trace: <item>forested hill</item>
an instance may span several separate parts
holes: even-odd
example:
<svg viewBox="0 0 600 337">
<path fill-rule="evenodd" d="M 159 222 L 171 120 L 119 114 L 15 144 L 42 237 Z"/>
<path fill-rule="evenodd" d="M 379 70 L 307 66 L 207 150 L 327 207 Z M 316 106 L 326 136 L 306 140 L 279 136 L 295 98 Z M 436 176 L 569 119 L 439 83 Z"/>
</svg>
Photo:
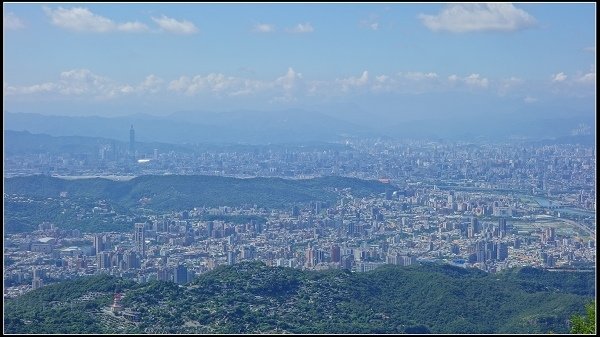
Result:
<svg viewBox="0 0 600 337">
<path fill-rule="evenodd" d="M 139 284 L 105 275 L 85 278 L 47 286 L 5 303 L 4 320 L 6 333 L 116 333 L 120 332 L 185 333 L 268 333 L 272 332 L 319 333 L 568 333 L 568 317 L 584 310 L 584 304 L 595 295 L 594 273 L 549 272 L 528 267 L 492 274 L 445 265 L 428 264 L 405 267 L 388 265 L 367 273 L 352 273 L 340 270 L 312 272 L 280 267 L 268 267 L 260 262 L 245 262 L 231 266 L 223 266 L 201 275 L 192 283 L 182 287 L 175 284 L 155 281 Z M 122 303 L 126 310 L 139 313 L 141 321 L 138 325 L 102 312 L 102 308 L 110 303 L 115 289 L 125 294 Z"/>
<path fill-rule="evenodd" d="M 231 206 L 254 205 L 261 207 L 286 207 L 292 204 L 317 201 L 324 202 L 335 202 L 337 198 L 336 190 L 350 188 L 353 195 L 359 197 L 382 193 L 389 189 L 393 189 L 393 186 L 376 181 L 371 181 L 342 177 L 328 177 L 300 180 L 273 178 L 261 178 L 241 179 L 228 177 L 188 175 L 142 176 L 126 181 L 116 181 L 99 178 L 69 180 L 40 175 L 32 176 L 8 178 L 4 180 L 4 193 L 10 195 L 14 194 L 37 198 L 58 198 L 61 192 L 67 192 L 70 198 L 84 197 L 94 199 L 102 199 L 130 207 L 134 207 L 140 204 L 140 199 L 144 200 L 145 207 L 159 211 L 164 210 L 180 210 L 203 206 Z"/>
</svg>

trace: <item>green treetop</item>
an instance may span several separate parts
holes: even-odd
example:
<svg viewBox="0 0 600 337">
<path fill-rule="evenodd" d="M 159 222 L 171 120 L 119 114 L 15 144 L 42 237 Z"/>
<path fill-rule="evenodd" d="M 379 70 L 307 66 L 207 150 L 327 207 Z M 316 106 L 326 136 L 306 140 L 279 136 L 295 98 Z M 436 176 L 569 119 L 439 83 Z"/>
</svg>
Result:
<svg viewBox="0 0 600 337">
<path fill-rule="evenodd" d="M 576 334 L 596 334 L 595 307 L 595 302 L 593 301 L 586 305 L 587 316 L 582 316 L 577 314 L 571 317 L 571 333 Z"/>
</svg>

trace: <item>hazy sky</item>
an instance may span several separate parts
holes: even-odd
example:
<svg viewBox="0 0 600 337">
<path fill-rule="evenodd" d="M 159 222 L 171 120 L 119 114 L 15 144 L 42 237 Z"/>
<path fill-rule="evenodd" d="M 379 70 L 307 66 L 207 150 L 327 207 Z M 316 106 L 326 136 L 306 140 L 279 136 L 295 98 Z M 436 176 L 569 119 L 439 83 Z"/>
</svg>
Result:
<svg viewBox="0 0 600 337">
<path fill-rule="evenodd" d="M 507 101 L 525 108 L 556 101 L 559 106 L 595 106 L 595 4 L 311 4 L 54 4 L 4 4 L 3 32 L 4 110 L 15 112 L 115 115 L 134 113 L 168 114 L 180 110 L 276 109 L 344 104 L 358 104 L 364 109 L 395 104 L 404 100 L 439 110 L 453 97 L 472 98 L 492 104 Z"/>
</svg>

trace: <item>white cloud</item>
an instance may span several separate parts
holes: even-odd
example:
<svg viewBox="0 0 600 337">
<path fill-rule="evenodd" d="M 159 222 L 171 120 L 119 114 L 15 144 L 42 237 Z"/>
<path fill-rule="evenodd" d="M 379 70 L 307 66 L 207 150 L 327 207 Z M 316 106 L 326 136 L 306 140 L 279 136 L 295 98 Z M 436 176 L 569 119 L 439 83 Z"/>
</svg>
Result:
<svg viewBox="0 0 600 337">
<path fill-rule="evenodd" d="M 389 78 L 389 76 L 385 75 L 380 75 L 375 77 L 376 82 L 381 83 L 385 83 Z"/>
<path fill-rule="evenodd" d="M 595 53 L 596 51 L 596 47 L 594 46 L 589 46 L 591 47 L 586 47 L 585 46 L 584 51 L 589 52 Z"/>
<path fill-rule="evenodd" d="M 577 81 L 584 84 L 595 84 L 596 80 L 595 76 L 596 76 L 595 72 L 591 72 L 587 73 L 578 78 Z"/>
<path fill-rule="evenodd" d="M 534 97 L 528 95 L 528 96 L 525 97 L 524 100 L 525 103 L 534 103 L 538 101 L 538 99 Z"/>
<path fill-rule="evenodd" d="M 260 81 L 230 76 L 218 73 L 211 73 L 207 75 L 197 75 L 191 78 L 187 76 L 183 76 L 170 82 L 168 86 L 168 90 L 183 93 L 187 95 L 195 95 L 203 93 L 212 93 L 221 96 L 225 95 L 230 96 L 236 96 L 245 95 L 257 92 L 266 87 L 266 85 Z"/>
<path fill-rule="evenodd" d="M 117 25 L 117 30 L 125 32 L 143 32 L 148 30 L 148 28 L 145 24 L 135 21 L 137 22 L 129 22 Z"/>
<path fill-rule="evenodd" d="M 359 22 L 359 27 L 360 27 L 372 30 L 378 30 L 380 26 L 379 21 L 379 16 L 376 14 L 371 14 L 367 17 L 369 18 L 364 19 Z"/>
<path fill-rule="evenodd" d="M 239 79 L 230 76 L 226 76 L 222 74 L 210 74 L 204 79 L 211 91 L 217 92 L 221 92 L 235 86 L 239 83 Z"/>
<path fill-rule="evenodd" d="M 286 74 L 276 79 L 274 82 L 275 87 L 279 87 L 283 89 L 284 92 L 282 97 L 276 97 L 275 100 L 276 101 L 286 102 L 295 101 L 294 92 L 298 80 L 302 79 L 302 74 L 294 71 L 290 66 Z"/>
<path fill-rule="evenodd" d="M 437 79 L 438 77 L 437 73 L 431 72 L 427 73 L 417 72 L 409 72 L 403 75 L 407 79 L 415 81 L 429 80 L 433 79 Z"/>
<path fill-rule="evenodd" d="M 75 69 L 73 70 L 67 71 L 60 73 L 59 90 L 60 93 L 66 95 L 74 95 L 91 94 L 101 96 L 106 95 L 112 97 L 117 88 L 109 79 L 95 74 L 87 69 Z"/>
<path fill-rule="evenodd" d="M 4 95 L 20 95 L 51 94 L 55 94 L 55 96 L 67 96 L 70 98 L 81 98 L 85 99 L 92 98 L 104 100 L 138 92 L 139 93 L 155 93 L 161 89 L 156 87 L 163 81 L 153 75 L 148 76 L 139 86 L 135 87 L 128 84 L 120 84 L 106 77 L 95 74 L 87 69 L 74 69 L 60 73 L 58 81 L 26 86 L 10 86 L 5 84 L 4 91 Z"/>
<path fill-rule="evenodd" d="M 24 28 L 25 26 L 21 20 L 21 19 L 17 17 L 14 13 L 10 12 L 7 12 L 7 13 L 3 15 L 3 28 L 7 30 L 16 30 Z"/>
<path fill-rule="evenodd" d="M 562 72 L 552 75 L 552 82 L 562 82 L 566 80 L 567 79 L 567 75 Z"/>
<path fill-rule="evenodd" d="M 486 88 L 488 87 L 488 79 L 486 78 L 481 78 L 479 74 L 471 74 L 465 78 L 465 83 L 471 86 Z"/>
<path fill-rule="evenodd" d="M 184 92 L 186 91 L 190 84 L 190 79 L 186 76 L 182 76 L 179 78 L 171 81 L 168 86 L 168 89 L 174 91 Z"/>
<path fill-rule="evenodd" d="M 331 88 L 331 84 L 329 81 L 317 80 L 311 80 L 313 81 L 308 81 L 307 86 L 307 90 L 306 92 L 308 96 L 313 96 L 326 95 L 326 90 L 330 88 Z"/>
<path fill-rule="evenodd" d="M 132 93 L 136 91 L 136 89 L 130 85 L 125 85 L 120 88 L 120 92 L 124 94 L 128 94 Z"/>
<path fill-rule="evenodd" d="M 372 86 L 372 90 L 376 92 L 388 92 L 397 89 L 398 81 L 394 78 L 390 76 L 383 74 L 381 75 L 375 76 L 373 82 Z"/>
<path fill-rule="evenodd" d="M 265 89 L 268 86 L 264 82 L 256 80 L 248 79 L 239 79 L 239 87 L 232 90 L 229 94 L 229 96 L 241 96 L 253 94 Z"/>
<path fill-rule="evenodd" d="M 269 92 L 276 101 L 291 101 L 296 100 L 294 96 L 301 88 L 299 84 L 303 77 L 301 73 L 297 72 L 290 66 L 285 74 L 272 80 L 260 80 L 230 76 L 227 76 L 223 74 L 211 73 L 207 75 L 197 75 L 193 77 L 183 76 L 169 82 L 167 88 L 171 91 L 182 93 L 189 96 L 203 94 L 212 93 L 219 97 L 224 96 L 239 96 Z"/>
<path fill-rule="evenodd" d="M 307 22 L 308 23 L 300 23 L 293 28 L 292 29 L 288 29 L 289 32 L 296 33 L 309 33 L 314 31 L 314 29 L 311 24 Z"/>
<path fill-rule="evenodd" d="M 275 30 L 275 26 L 271 24 L 260 23 L 256 25 L 255 25 L 253 29 L 254 32 L 265 33 L 274 32 Z"/>
<path fill-rule="evenodd" d="M 489 84 L 488 79 L 480 76 L 480 74 L 472 74 L 463 78 L 462 78 L 454 74 L 448 77 L 448 83 L 453 85 L 460 84 L 465 84 L 470 87 L 475 88 L 487 88 Z"/>
<path fill-rule="evenodd" d="M 288 91 L 292 90 L 297 79 L 302 78 L 302 74 L 298 73 L 297 73 L 290 67 L 285 75 L 276 79 L 275 83 L 281 86 L 284 90 Z"/>
<path fill-rule="evenodd" d="M 111 20 L 107 18 L 93 14 L 92 12 L 85 8 L 76 7 L 69 9 L 60 7 L 54 10 L 44 7 L 44 11 L 51 19 L 52 24 L 65 29 L 77 31 L 108 32 L 115 29 L 115 23 Z"/>
<path fill-rule="evenodd" d="M 379 29 L 379 22 L 375 21 L 375 19 L 371 18 L 369 19 L 360 21 L 359 26 L 360 27 L 376 31 L 377 30 Z"/>
<path fill-rule="evenodd" d="M 164 81 L 160 78 L 154 75 L 155 74 L 150 74 L 152 75 L 147 76 L 137 89 L 138 92 L 145 92 L 156 93 L 160 91 L 161 87 L 161 85 Z"/>
<path fill-rule="evenodd" d="M 360 77 L 350 77 L 342 79 L 337 79 L 336 82 L 338 82 L 341 86 L 342 91 L 348 91 L 350 88 L 355 87 L 360 87 L 364 86 L 368 83 L 369 77 L 368 72 L 369 71 L 365 70 Z"/>
<path fill-rule="evenodd" d="M 4 95 L 10 96 L 11 95 L 18 95 L 35 94 L 47 92 L 51 92 L 56 90 L 56 84 L 52 83 L 34 84 L 36 85 L 18 87 L 12 86 L 5 83 L 4 86 Z"/>
<path fill-rule="evenodd" d="M 147 26 L 139 22 L 116 23 L 110 19 L 93 13 L 86 8 L 79 7 L 75 7 L 68 9 L 60 7 L 54 10 L 44 6 L 44 11 L 50 18 L 53 25 L 69 30 L 83 32 L 93 32 L 102 33 L 115 31 L 132 32 L 140 32 L 148 30 Z"/>
<path fill-rule="evenodd" d="M 154 74 L 150 74 L 135 82 L 123 83 L 94 73 L 87 69 L 74 69 L 62 72 L 56 80 L 21 86 L 10 85 L 4 82 L 4 96 L 17 96 L 64 97 L 84 99 L 110 99 L 133 95 L 137 97 L 150 97 L 156 95 L 179 95 L 220 98 L 250 96 L 276 102 L 291 102 L 308 96 L 329 97 L 341 97 L 361 93 L 393 93 L 413 95 L 440 92 L 461 92 L 475 90 L 495 89 L 502 96 L 510 92 L 514 98 L 519 99 L 526 103 L 534 102 L 529 88 L 524 85 L 525 81 L 517 77 L 512 77 L 491 81 L 479 74 L 444 76 L 435 72 L 412 71 L 392 74 L 369 74 L 368 69 L 353 76 L 340 77 L 335 79 L 316 79 L 306 80 L 303 75 L 290 66 L 284 73 L 269 79 L 259 79 L 250 74 L 233 76 L 220 73 L 186 74 L 166 81 Z M 595 68 L 588 71 L 580 72 L 568 78 L 562 72 L 553 76 L 564 77 L 563 81 L 568 85 L 554 86 L 555 90 L 579 89 L 577 90 L 594 88 L 595 80 Z M 539 97 L 543 94 L 533 92 L 534 96 Z"/>
<path fill-rule="evenodd" d="M 191 22 L 185 20 L 179 21 L 173 18 L 170 18 L 164 15 L 159 18 L 152 18 L 152 20 L 156 22 L 162 29 L 168 32 L 179 34 L 193 34 L 199 31 L 197 27 Z"/>
<path fill-rule="evenodd" d="M 478 31 L 515 31 L 531 27 L 536 24 L 536 19 L 523 10 L 519 9 L 508 3 L 498 3 L 478 4 L 474 3 L 472 4 L 461 4 L 449 5 L 437 15 L 430 15 L 420 14 L 419 17 L 425 26 L 434 32 L 441 31 L 449 31 L 454 33 L 458 33 Z"/>
</svg>

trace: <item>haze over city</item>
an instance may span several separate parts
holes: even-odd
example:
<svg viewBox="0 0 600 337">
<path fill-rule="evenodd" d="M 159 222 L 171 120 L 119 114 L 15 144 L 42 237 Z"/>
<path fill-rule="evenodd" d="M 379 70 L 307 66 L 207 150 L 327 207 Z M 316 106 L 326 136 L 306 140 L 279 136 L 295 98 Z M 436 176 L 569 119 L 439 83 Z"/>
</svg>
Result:
<svg viewBox="0 0 600 337">
<path fill-rule="evenodd" d="M 591 3 L 345 4 L 170 4 L 112 4 L 4 3 L 3 208 L 4 332 L 23 334 L 119 334 L 312 333 L 347 334 L 595 333 L 597 188 L 596 157 L 596 5 Z"/>
</svg>

